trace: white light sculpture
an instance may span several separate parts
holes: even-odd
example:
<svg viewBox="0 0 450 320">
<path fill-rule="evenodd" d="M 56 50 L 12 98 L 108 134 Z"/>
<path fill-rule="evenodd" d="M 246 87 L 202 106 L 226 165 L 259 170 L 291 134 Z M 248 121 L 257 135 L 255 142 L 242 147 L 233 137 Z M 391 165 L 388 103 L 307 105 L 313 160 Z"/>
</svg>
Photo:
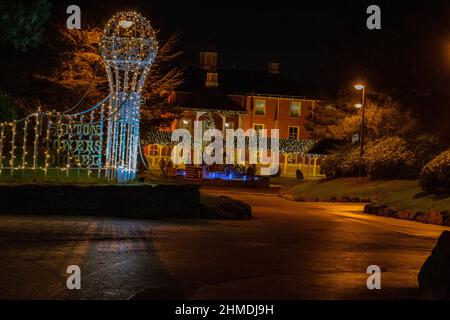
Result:
<svg viewBox="0 0 450 320">
<path fill-rule="evenodd" d="M 105 64 L 109 82 L 111 95 L 109 112 L 107 116 L 108 122 L 108 133 L 106 149 L 106 159 L 105 163 L 109 178 L 122 182 L 130 181 L 136 177 L 137 161 L 139 138 L 139 128 L 141 93 L 147 74 L 157 54 L 157 39 L 149 21 L 136 12 L 119 12 L 110 19 L 105 27 L 101 41 L 101 54 Z"/>
</svg>

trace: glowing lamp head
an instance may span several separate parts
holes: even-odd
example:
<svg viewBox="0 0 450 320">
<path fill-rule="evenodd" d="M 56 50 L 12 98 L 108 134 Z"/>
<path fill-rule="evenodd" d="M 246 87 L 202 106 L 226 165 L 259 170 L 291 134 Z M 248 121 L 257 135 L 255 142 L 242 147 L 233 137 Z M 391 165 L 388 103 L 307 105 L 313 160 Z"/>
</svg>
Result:
<svg viewBox="0 0 450 320">
<path fill-rule="evenodd" d="M 120 22 L 118 23 L 120 27 L 124 28 L 128 28 L 132 26 L 133 24 L 133 22 L 132 21 L 120 20 L 122 21 L 118 21 Z"/>
<path fill-rule="evenodd" d="M 366 87 L 362 84 L 355 84 L 354 87 L 356 90 L 361 90 L 365 88 Z"/>
<path fill-rule="evenodd" d="M 356 107 L 354 108 L 360 109 L 362 106 L 362 104 L 358 103 L 354 105 Z"/>
</svg>

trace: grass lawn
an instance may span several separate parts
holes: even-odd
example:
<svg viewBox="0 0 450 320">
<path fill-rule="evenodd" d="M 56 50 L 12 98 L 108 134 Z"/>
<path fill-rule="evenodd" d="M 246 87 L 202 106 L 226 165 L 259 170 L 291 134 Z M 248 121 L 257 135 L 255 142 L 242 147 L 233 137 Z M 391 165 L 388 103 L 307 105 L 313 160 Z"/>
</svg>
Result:
<svg viewBox="0 0 450 320">
<path fill-rule="evenodd" d="M 400 210 L 405 209 L 420 211 L 431 211 L 435 210 L 440 211 L 450 211 L 450 196 L 443 197 L 443 196 L 428 195 L 424 194 L 419 186 L 417 181 L 407 180 L 389 180 L 373 181 L 363 178 L 343 178 L 328 181 L 324 180 L 304 181 L 286 190 L 285 193 L 292 195 L 293 197 L 318 198 L 321 200 L 327 200 L 332 197 L 348 197 L 369 198 L 376 203 Z"/>
</svg>

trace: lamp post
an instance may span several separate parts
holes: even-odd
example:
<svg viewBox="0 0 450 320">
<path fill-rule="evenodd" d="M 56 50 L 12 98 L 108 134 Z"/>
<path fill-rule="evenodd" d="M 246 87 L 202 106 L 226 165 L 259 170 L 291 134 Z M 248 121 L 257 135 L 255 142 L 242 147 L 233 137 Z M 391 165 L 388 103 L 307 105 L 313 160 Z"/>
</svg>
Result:
<svg viewBox="0 0 450 320">
<path fill-rule="evenodd" d="M 361 162 L 359 168 L 359 175 L 361 178 L 361 170 L 364 152 L 364 137 L 365 117 L 365 85 L 359 83 L 354 85 L 354 88 L 359 91 L 362 91 L 361 103 L 356 104 L 355 107 L 359 109 L 362 108 L 362 118 L 360 136 L 360 160 Z"/>
</svg>

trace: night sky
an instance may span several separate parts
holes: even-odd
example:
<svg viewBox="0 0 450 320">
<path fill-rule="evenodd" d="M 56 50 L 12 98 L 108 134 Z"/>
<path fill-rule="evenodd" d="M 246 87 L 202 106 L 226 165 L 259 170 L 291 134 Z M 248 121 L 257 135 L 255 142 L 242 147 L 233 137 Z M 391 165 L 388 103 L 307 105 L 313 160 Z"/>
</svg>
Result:
<svg viewBox="0 0 450 320">
<path fill-rule="evenodd" d="M 249 69 L 265 69 L 268 61 L 274 58 L 280 61 L 282 73 L 295 78 L 303 86 L 333 93 L 357 79 L 365 80 L 369 86 L 398 96 L 408 107 L 436 125 L 442 125 L 450 120 L 449 106 L 450 54 L 450 0 L 414 1 L 302 1 L 110 1 L 78 1 L 82 11 L 82 23 L 103 25 L 117 9 L 136 9 L 151 19 L 153 25 L 162 30 L 162 38 L 173 32 L 181 32 L 181 47 L 184 52 L 184 64 L 189 65 L 197 62 L 199 50 L 209 41 L 214 42 L 219 51 L 221 67 Z M 382 29 L 373 31 L 366 29 L 366 7 L 371 4 L 380 5 L 382 13 Z M 58 16 L 65 22 L 67 15 L 55 6 Z"/>
</svg>

